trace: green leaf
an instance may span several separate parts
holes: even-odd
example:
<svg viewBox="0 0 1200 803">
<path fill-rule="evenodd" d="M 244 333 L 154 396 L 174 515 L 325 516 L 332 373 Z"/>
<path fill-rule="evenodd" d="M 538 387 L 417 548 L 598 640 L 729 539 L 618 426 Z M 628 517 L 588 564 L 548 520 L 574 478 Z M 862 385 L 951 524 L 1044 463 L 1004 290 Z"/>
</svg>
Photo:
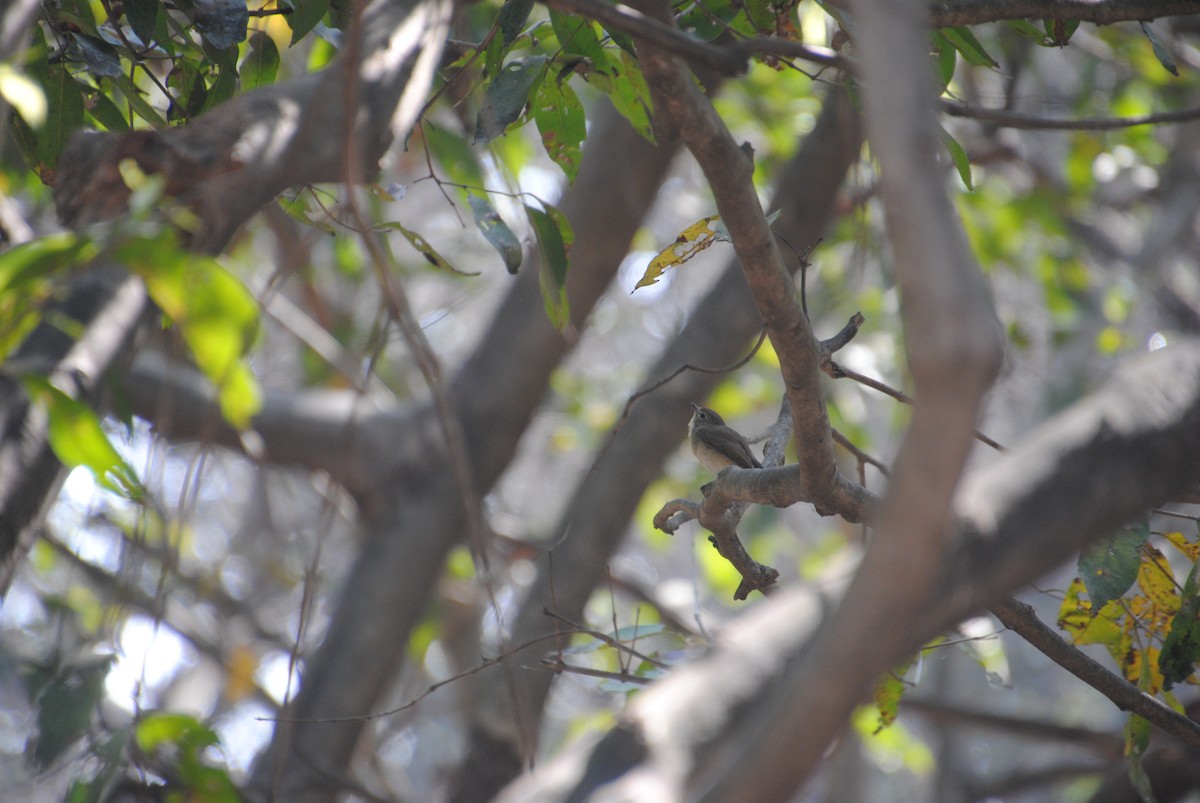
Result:
<svg viewBox="0 0 1200 803">
<path fill-rule="evenodd" d="M 1154 55 L 1166 70 L 1172 74 L 1178 77 L 1179 73 L 1177 66 L 1173 57 L 1161 39 L 1146 21 L 1141 21 L 1140 24 L 1141 29 L 1151 44 Z"/>
<path fill-rule="evenodd" d="M 121 111 L 105 93 L 85 90 L 86 95 L 85 106 L 87 114 L 96 122 L 109 131 L 127 131 L 130 127 L 125 115 Z"/>
<path fill-rule="evenodd" d="M 501 41 L 504 46 L 511 45 L 518 37 L 524 29 L 527 20 L 534 6 L 534 0 L 505 0 L 498 16 L 498 23 Z"/>
<path fill-rule="evenodd" d="M 544 80 L 538 88 L 534 103 L 534 117 L 546 152 L 567 176 L 568 182 L 573 183 L 577 175 L 582 155 L 581 144 L 586 134 L 586 121 L 583 107 L 573 89 L 564 81 Z"/>
<path fill-rule="evenodd" d="M 651 121 L 652 103 L 648 87 L 635 59 L 622 49 L 620 53 L 621 66 L 614 79 L 614 87 L 610 97 L 615 109 L 630 122 L 634 129 L 650 142 L 655 143 Z"/>
<path fill-rule="evenodd" d="M 1110 601 L 1122 596 L 1136 581 L 1141 563 L 1141 549 L 1148 539 L 1149 531 L 1145 525 L 1125 528 L 1110 538 L 1100 542 L 1081 554 L 1078 564 L 1079 573 L 1090 598 L 1093 611 L 1099 611 Z"/>
<path fill-rule="evenodd" d="M 107 437 L 94 411 L 84 403 L 72 398 L 41 376 L 25 376 L 22 380 L 32 400 L 46 408 L 48 417 L 48 439 L 53 450 L 60 461 L 69 468 L 87 467 L 101 486 L 133 501 L 144 499 L 145 490 L 132 467 L 121 457 Z"/>
<path fill-rule="evenodd" d="M 607 56 L 590 20 L 550 9 L 549 15 L 551 24 L 564 53 L 581 56 L 589 60 L 593 69 L 607 72 L 609 67 Z"/>
<path fill-rule="evenodd" d="M 170 236 L 127 241 L 116 248 L 116 257 L 143 279 L 151 296 L 167 316 L 178 325 L 198 367 L 217 389 L 219 405 L 226 420 L 239 429 L 246 429 L 261 406 L 261 395 L 257 382 L 243 358 L 256 332 L 258 323 L 258 304 L 245 286 L 214 259 L 183 252 Z"/>
<path fill-rule="evenodd" d="M 568 301 L 565 284 L 568 267 L 568 252 L 574 236 L 568 225 L 564 231 L 565 217 L 548 205 L 544 211 L 525 205 L 525 210 L 537 237 L 541 256 L 540 282 L 545 310 L 551 323 L 562 332 L 570 322 Z"/>
<path fill-rule="evenodd" d="M 529 99 L 530 92 L 545 75 L 546 56 L 536 55 L 522 60 L 511 62 L 505 65 L 498 75 L 487 88 L 478 116 L 474 140 L 475 144 L 486 143 L 503 134 L 508 125 L 519 118 Z"/>
<path fill-rule="evenodd" d="M 484 63 L 484 78 L 497 76 L 501 71 L 501 67 L 505 58 L 516 41 L 521 35 L 534 5 L 534 0 L 506 0 L 500 11 L 497 20 L 499 36 L 493 36 L 486 49 Z"/>
<path fill-rule="evenodd" d="M 241 798 L 226 771 L 204 764 L 204 750 L 220 745 L 219 737 L 211 728 L 192 716 L 175 713 L 156 712 L 142 718 L 135 729 L 135 738 L 140 750 L 171 767 L 181 786 L 189 792 L 183 798 L 211 803 L 239 803 Z"/>
<path fill-rule="evenodd" d="M 293 29 L 290 44 L 294 45 L 313 30 L 329 10 L 330 0 L 283 0 L 284 7 L 292 9 L 292 13 L 286 16 L 289 26 Z"/>
<path fill-rule="evenodd" d="M 219 741 L 215 733 L 193 717 L 185 714 L 157 712 L 147 715 L 138 722 L 134 734 L 139 748 L 146 753 L 152 753 L 164 745 L 186 745 L 194 747 L 205 747 L 215 745 Z"/>
<path fill-rule="evenodd" d="M 56 233 L 16 246 L 0 254 L 0 300 L 8 292 L 22 289 L 28 281 L 94 258 L 98 248 L 92 241 L 80 235 L 72 233 Z"/>
<path fill-rule="evenodd" d="M 89 73 L 98 78 L 110 78 L 123 74 L 120 56 L 115 48 L 100 38 L 74 33 L 69 40 L 68 52 L 72 57 L 83 61 Z"/>
<path fill-rule="evenodd" d="M 1153 793 L 1150 780 L 1145 770 L 1143 762 L 1149 743 L 1151 725 L 1149 721 L 1135 714 L 1130 714 L 1125 727 L 1125 754 L 1127 761 L 1129 778 L 1133 786 L 1145 803 L 1157 803 Z"/>
<path fill-rule="evenodd" d="M 768 34 L 774 32 L 776 19 L 771 0 L 746 0 L 745 6 L 750 22 L 759 33 Z"/>
<path fill-rule="evenodd" d="M 995 67 L 999 64 L 990 56 L 979 42 L 969 27 L 965 26 L 943 28 L 939 31 L 963 56 L 970 63 L 978 66 Z"/>
<path fill-rule="evenodd" d="M 28 749 L 32 765 L 42 770 L 54 763 L 81 737 L 87 733 L 104 693 L 104 684 L 113 660 L 112 654 L 91 657 L 78 663 L 58 667 L 52 672 L 39 668 L 31 669 L 26 678 L 31 698 L 37 705 L 37 736 L 29 740 Z"/>
<path fill-rule="evenodd" d="M 194 21 L 203 41 L 219 51 L 224 51 L 234 47 L 246 39 L 249 17 L 247 6 L 245 0 L 211 0 L 203 5 L 197 4 Z"/>
<path fill-rule="evenodd" d="M 143 44 L 149 44 L 155 37 L 156 26 L 162 11 L 162 4 L 160 0 L 125 0 L 124 6 L 127 19 L 133 31 Z"/>
<path fill-rule="evenodd" d="M 76 234 L 61 233 L 47 236 L 12 248 L 0 254 L 0 362 L 15 349 L 41 318 L 41 305 L 53 292 L 52 275 L 89 262 L 98 250 L 94 243 Z"/>
<path fill-rule="evenodd" d="M 167 123 L 156 110 L 145 101 L 140 90 L 127 75 L 121 75 L 112 79 L 114 87 L 125 99 L 134 113 L 143 120 L 155 127 L 166 127 Z"/>
<path fill-rule="evenodd" d="M 1080 20 L 1045 19 L 1043 23 L 1051 45 L 1060 47 L 1068 44 L 1071 37 L 1078 28 L 1080 24 Z"/>
<path fill-rule="evenodd" d="M 208 95 L 205 101 L 204 110 L 208 110 L 231 98 L 237 90 L 238 76 L 236 65 L 237 49 L 233 48 L 226 50 L 216 50 L 206 46 L 205 53 L 215 66 L 216 80 L 209 89 Z"/>
<path fill-rule="evenodd" d="M 1040 28 L 1027 20 L 1010 20 L 1006 23 L 1020 35 L 1034 40 L 1039 44 L 1048 47 L 1051 43 L 1046 31 L 1044 28 Z"/>
<path fill-rule="evenodd" d="M 475 152 L 465 138 L 444 127 L 427 122 L 422 127 L 425 142 L 435 158 L 453 182 L 469 187 L 482 187 L 484 183 L 483 169 Z"/>
<path fill-rule="evenodd" d="M 516 274 L 523 257 L 520 241 L 496 211 L 487 197 L 473 192 L 468 194 L 468 202 L 471 206 L 475 223 L 483 235 L 500 254 L 509 273 Z"/>
<path fill-rule="evenodd" d="M 1169 691 L 1175 683 L 1184 681 L 1193 674 L 1200 659 L 1200 575 L 1200 563 L 1195 563 L 1192 567 L 1181 593 L 1182 601 L 1180 609 L 1170 621 L 1159 658 L 1159 668 L 1163 676 L 1163 688 Z"/>
<path fill-rule="evenodd" d="M 678 27 L 692 37 L 705 41 L 712 41 L 727 31 L 729 26 L 741 11 L 741 4 L 730 0 L 704 0 L 690 4 L 678 18 Z M 623 46 L 622 50 L 629 50 Z"/>
<path fill-rule="evenodd" d="M 465 272 L 456 268 L 433 248 L 431 244 L 420 234 L 405 227 L 398 222 L 392 221 L 381 224 L 382 228 L 399 231 L 408 241 L 424 258 L 430 265 L 444 271 L 455 274 L 472 276 L 479 275 L 478 272 Z"/>
<path fill-rule="evenodd" d="M 42 75 L 44 89 L 48 103 L 48 112 L 45 124 L 36 133 L 37 158 L 39 162 L 51 168 L 56 166 L 58 156 L 71 134 L 83 126 L 84 108 L 81 87 L 68 73 L 63 64 L 49 66 Z"/>
<path fill-rule="evenodd" d="M 243 61 L 239 71 L 243 91 L 274 83 L 280 63 L 280 55 L 273 39 L 266 32 L 258 31 L 250 37 L 247 56 Z"/>
<path fill-rule="evenodd" d="M 957 62 L 957 50 L 945 37 L 940 31 L 934 31 L 933 36 L 934 46 L 937 53 L 936 70 L 942 92 L 946 89 L 953 77 Z"/>
<path fill-rule="evenodd" d="M 959 142 L 942 128 L 943 142 L 959 175 L 968 190 L 974 191 L 971 167 L 968 155 Z"/>
</svg>

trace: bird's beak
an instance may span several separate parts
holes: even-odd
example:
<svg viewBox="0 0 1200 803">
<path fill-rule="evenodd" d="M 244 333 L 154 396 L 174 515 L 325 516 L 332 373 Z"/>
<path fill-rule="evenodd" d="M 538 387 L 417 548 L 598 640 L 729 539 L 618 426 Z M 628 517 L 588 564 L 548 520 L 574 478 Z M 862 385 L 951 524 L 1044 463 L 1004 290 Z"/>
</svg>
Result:
<svg viewBox="0 0 1200 803">
<path fill-rule="evenodd" d="M 698 412 L 700 409 L 699 405 L 695 404 L 697 403 L 691 402 L 693 403 L 690 403 L 693 408 L 694 412 Z"/>
</svg>

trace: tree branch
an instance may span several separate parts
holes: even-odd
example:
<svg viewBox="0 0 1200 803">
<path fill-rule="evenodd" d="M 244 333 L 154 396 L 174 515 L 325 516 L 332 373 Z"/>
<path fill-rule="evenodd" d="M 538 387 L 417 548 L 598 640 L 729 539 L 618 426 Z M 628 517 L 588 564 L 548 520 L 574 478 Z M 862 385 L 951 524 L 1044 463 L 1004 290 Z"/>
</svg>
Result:
<svg viewBox="0 0 1200 803">
<path fill-rule="evenodd" d="M 76 133 L 60 157 L 54 195 L 61 219 L 74 228 L 123 214 L 130 194 L 118 170 L 121 159 L 133 158 L 145 173 L 164 175 L 167 192 L 195 210 L 201 223 L 190 244 L 198 251 L 218 253 L 240 225 L 287 187 L 373 176 L 378 171 L 378 161 L 396 136 L 408 134 L 425 96 L 446 37 L 452 4 L 446 0 L 375 0 L 364 13 L 362 47 L 347 50 L 322 72 L 249 92 L 219 106 L 185 127 L 161 131 L 143 130 L 120 133 Z M 358 96 L 355 108 L 347 108 L 352 94 Z M 349 82 L 358 89 L 353 94 L 345 91 Z M 345 160 L 348 152 L 357 158 L 352 165 Z"/>
<path fill-rule="evenodd" d="M 521 642 L 546 631 L 540 608 L 552 604 L 557 611 L 577 619 L 605 573 L 605 567 L 623 539 L 648 483 L 661 474 L 663 463 L 684 437 L 690 401 L 705 398 L 723 377 L 693 370 L 676 375 L 679 365 L 727 366 L 744 355 L 746 346 L 761 330 L 761 319 L 753 305 L 740 265 L 734 258 L 706 296 L 692 310 L 682 331 L 664 350 L 647 375 L 650 380 L 675 375 L 673 380 L 640 397 L 610 442 L 575 489 L 566 513 L 555 527 L 552 570 L 546 559 L 513 624 L 514 640 Z M 779 176 L 776 207 L 782 212 L 773 229 L 793 243 L 817 242 L 829 224 L 844 177 L 861 153 L 861 129 L 853 103 L 844 91 L 836 87 L 829 90 L 816 125 Z M 473 712 L 471 747 L 459 770 L 459 801 L 491 799 L 503 785 L 522 771 L 528 745 L 517 732 L 520 724 L 538 723 L 553 678 L 546 674 L 522 673 L 514 676 L 515 695 L 498 681 L 481 684 Z"/>
<path fill-rule="evenodd" d="M 1036 617 L 1032 607 L 1010 597 L 993 604 L 990 609 L 1000 622 L 1017 634 L 1057 664 L 1108 698 L 1120 709 L 1139 715 L 1196 750 L 1200 750 L 1200 724 L 1176 712 L 1159 699 L 1148 694 L 1112 672 L 1066 641 Z"/>
<path fill-rule="evenodd" d="M 886 670 L 933 636 L 998 601 L 1014 587 L 1033 580 L 1138 514 L 1200 480 L 1200 369 L 1200 342 L 1190 341 L 1149 354 L 1120 369 L 1099 391 L 1049 420 L 972 477 L 961 497 L 956 543 L 943 557 L 940 579 L 923 606 L 906 624 L 903 643 L 887 643 L 888 653 L 879 656 L 880 632 L 860 643 L 854 659 Z M 711 766 L 749 760 L 748 752 L 759 749 L 749 733 L 790 740 L 789 723 L 796 720 L 794 677 L 806 657 L 822 647 L 821 602 L 803 589 L 789 587 L 723 630 L 725 641 L 712 655 L 677 671 L 639 696 L 625 713 L 621 738 L 642 744 L 642 755 L 633 759 L 593 755 L 592 764 L 617 767 L 606 781 L 654 783 L 664 797 L 703 797 L 712 789 Z M 841 694 L 849 666 L 828 664 L 820 677 L 805 676 L 825 695 Z M 514 785 L 503 800 L 523 800 L 541 788 L 537 772 L 521 786 Z M 823 739 L 815 729 L 826 720 L 800 713 L 806 739 Z M 784 791 L 755 800 L 786 798 L 808 775 L 803 773 Z M 596 752 L 620 751 L 621 740 L 615 738 Z M 753 688 L 744 689 L 737 679 L 754 675 Z M 590 780 L 572 791 L 582 797 Z M 569 790 L 543 799 L 565 799 Z"/>
</svg>

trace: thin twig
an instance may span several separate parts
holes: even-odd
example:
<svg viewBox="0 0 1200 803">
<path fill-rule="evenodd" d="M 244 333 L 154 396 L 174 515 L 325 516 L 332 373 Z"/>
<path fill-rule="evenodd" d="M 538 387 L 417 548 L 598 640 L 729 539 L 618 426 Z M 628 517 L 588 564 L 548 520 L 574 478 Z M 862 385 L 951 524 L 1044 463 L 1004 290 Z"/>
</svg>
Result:
<svg viewBox="0 0 1200 803">
<path fill-rule="evenodd" d="M 989 109 L 947 99 L 941 99 L 941 111 L 951 116 L 973 119 L 1009 128 L 1037 130 L 1118 130 L 1137 126 L 1182 123 L 1200 120 L 1200 107 L 1168 112 L 1162 112 L 1124 117 L 1102 117 L 1063 119 L 1046 118 L 1031 114 L 1003 109 Z"/>
<path fill-rule="evenodd" d="M 859 373 L 830 360 L 830 375 L 834 378 L 848 378 L 882 393 L 905 405 L 912 406 L 914 402 L 913 398 L 903 392 L 880 381 Z M 1001 452 L 1005 451 L 1005 447 L 980 431 L 976 430 L 973 436 L 978 440 L 996 450 Z"/>
</svg>

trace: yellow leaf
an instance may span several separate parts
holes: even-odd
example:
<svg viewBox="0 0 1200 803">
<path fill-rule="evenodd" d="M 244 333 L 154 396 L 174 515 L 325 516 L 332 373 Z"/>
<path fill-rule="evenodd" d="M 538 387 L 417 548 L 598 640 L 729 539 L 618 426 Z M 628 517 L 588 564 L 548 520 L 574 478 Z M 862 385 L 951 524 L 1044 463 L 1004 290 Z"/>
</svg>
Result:
<svg viewBox="0 0 1200 803">
<path fill-rule="evenodd" d="M 1126 679 L 1148 694 L 1155 695 L 1163 689 L 1163 678 L 1159 665 L 1159 659 L 1160 649 L 1156 647 L 1149 647 L 1144 650 L 1137 648 L 1130 650 L 1122 664 L 1122 671 Z"/>
<path fill-rule="evenodd" d="M 728 236 L 720 222 L 720 215 L 714 215 L 705 218 L 690 226 L 680 233 L 673 244 L 661 252 L 651 260 L 643 276 L 636 285 L 634 289 L 655 284 L 660 276 L 668 269 L 682 264 L 720 240 L 728 241 Z"/>
<path fill-rule="evenodd" d="M 1178 549 L 1184 554 L 1193 562 L 1200 561 L 1200 543 L 1192 542 L 1187 539 L 1181 532 L 1173 532 L 1162 535 L 1166 540 Z"/>
<path fill-rule="evenodd" d="M 1175 580 L 1171 567 L 1161 551 L 1150 545 L 1144 545 L 1138 573 L 1138 583 L 1143 591 L 1153 602 L 1155 606 L 1163 611 L 1173 614 L 1179 610 L 1181 602 L 1178 585 Z"/>
<path fill-rule="evenodd" d="M 1092 619 L 1091 602 L 1081 597 L 1085 588 L 1081 578 L 1075 577 L 1068 588 L 1059 613 L 1057 624 L 1059 628 L 1071 634 L 1072 640 L 1077 644 L 1080 636 Z"/>
</svg>

